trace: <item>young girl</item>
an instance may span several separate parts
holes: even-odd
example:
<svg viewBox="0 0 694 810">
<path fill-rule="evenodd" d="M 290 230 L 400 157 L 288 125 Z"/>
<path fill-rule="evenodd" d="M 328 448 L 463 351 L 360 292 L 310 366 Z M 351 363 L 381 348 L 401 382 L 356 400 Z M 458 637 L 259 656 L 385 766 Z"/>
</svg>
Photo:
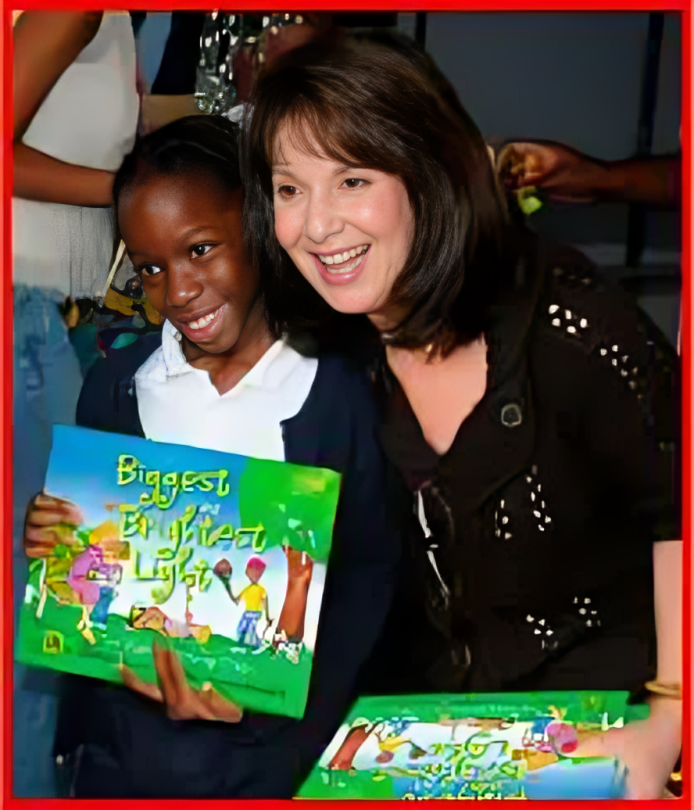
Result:
<svg viewBox="0 0 694 810">
<path fill-rule="evenodd" d="M 336 357 L 309 358 L 297 352 L 282 338 L 283 326 L 272 314 L 272 294 L 246 256 L 242 224 L 243 193 L 239 175 L 235 126 L 223 118 L 191 117 L 173 123 L 144 138 L 122 164 L 113 188 L 118 227 L 152 305 L 167 318 L 161 335 L 147 336 L 98 363 L 87 378 L 78 404 L 78 425 L 264 458 L 328 467 L 344 474 L 308 705 L 303 720 L 244 714 L 211 690 L 197 692 L 187 684 L 178 660 L 167 651 L 155 650 L 160 688 L 126 675 L 127 689 L 72 677 L 63 699 L 55 751 L 69 777 L 71 796 L 86 797 L 291 797 L 342 719 L 360 666 L 373 649 L 390 601 L 392 572 L 398 555 L 397 535 L 385 519 L 383 463 L 374 439 L 375 421 L 369 394 L 360 375 Z M 30 556 L 48 553 L 54 540 L 51 528 L 70 506 L 40 495 L 28 516 L 25 545 Z"/>
</svg>

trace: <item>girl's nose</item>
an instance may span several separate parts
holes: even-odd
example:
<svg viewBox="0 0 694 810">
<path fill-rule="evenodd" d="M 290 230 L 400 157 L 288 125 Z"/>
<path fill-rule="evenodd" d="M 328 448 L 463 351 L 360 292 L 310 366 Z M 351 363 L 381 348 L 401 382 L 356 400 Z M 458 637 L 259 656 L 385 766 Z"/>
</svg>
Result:
<svg viewBox="0 0 694 810">
<path fill-rule="evenodd" d="M 168 306 L 175 307 L 184 307 L 187 303 L 196 298 L 202 293 L 203 287 L 202 283 L 198 280 L 195 273 L 191 272 L 189 268 L 174 265 L 170 265 L 167 271 L 167 279 L 166 302 Z"/>
</svg>

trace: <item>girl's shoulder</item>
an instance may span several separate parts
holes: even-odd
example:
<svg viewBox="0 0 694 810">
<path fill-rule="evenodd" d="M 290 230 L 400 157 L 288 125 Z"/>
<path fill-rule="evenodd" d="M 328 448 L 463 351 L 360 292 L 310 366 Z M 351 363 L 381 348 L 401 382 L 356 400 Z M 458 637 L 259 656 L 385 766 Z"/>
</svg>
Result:
<svg viewBox="0 0 694 810">
<path fill-rule="evenodd" d="M 370 366 L 363 359 L 336 352 L 320 352 L 318 356 L 318 366 L 313 386 L 307 403 L 322 410 L 330 408 L 371 417 L 374 412 L 374 402 L 373 398 Z"/>
<path fill-rule="evenodd" d="M 294 334 L 286 338 L 286 342 L 294 349 L 304 356 L 317 358 L 318 362 L 318 369 L 314 386 L 321 397 L 335 398 L 340 397 L 348 402 L 365 400 L 371 403 L 372 398 L 371 385 L 371 373 L 378 355 L 378 346 L 374 345 L 372 333 L 365 327 L 360 316 L 340 316 L 336 321 L 338 328 L 315 332 Z"/>
<path fill-rule="evenodd" d="M 133 389 L 133 381 L 135 374 L 161 346 L 162 336 L 159 331 L 140 336 L 134 343 L 119 349 L 110 350 L 106 356 L 98 359 L 87 373 L 81 391 L 77 408 L 77 423 L 83 426 L 126 433 L 132 432 L 133 415 L 136 411 L 136 401 Z"/>
</svg>

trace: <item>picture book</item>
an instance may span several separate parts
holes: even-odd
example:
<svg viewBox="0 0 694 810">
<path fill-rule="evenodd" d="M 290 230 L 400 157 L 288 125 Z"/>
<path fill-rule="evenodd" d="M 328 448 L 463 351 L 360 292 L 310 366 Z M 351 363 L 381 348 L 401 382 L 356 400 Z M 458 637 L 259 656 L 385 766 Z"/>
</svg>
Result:
<svg viewBox="0 0 694 810">
<path fill-rule="evenodd" d="M 196 689 L 208 684 L 243 708 L 301 718 L 305 707 L 341 476 L 327 469 L 256 459 L 74 427 L 55 427 L 45 493 L 72 503 L 75 523 L 55 526 L 58 543 L 50 548 L 50 556 L 32 560 L 21 614 L 16 654 L 18 661 L 121 683 L 123 664 L 146 681 L 156 683 L 152 652 L 153 639 L 162 640 L 178 653 L 189 681 Z"/>
<path fill-rule="evenodd" d="M 360 697 L 298 794 L 301 799 L 486 799 L 612 799 L 624 796 L 626 768 L 613 758 L 579 758 L 571 755 L 586 736 L 648 715 L 648 707 L 627 705 L 627 692 L 541 692 L 527 693 Z"/>
</svg>

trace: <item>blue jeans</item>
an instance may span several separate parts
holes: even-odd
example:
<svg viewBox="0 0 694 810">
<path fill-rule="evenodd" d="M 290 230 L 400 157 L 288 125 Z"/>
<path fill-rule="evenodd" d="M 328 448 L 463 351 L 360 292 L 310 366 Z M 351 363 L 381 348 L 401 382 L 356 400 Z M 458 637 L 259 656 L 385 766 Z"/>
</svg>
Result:
<svg viewBox="0 0 694 810">
<path fill-rule="evenodd" d="M 262 615 L 262 611 L 245 611 L 240 619 L 237 630 L 238 637 L 240 642 L 249 646 L 257 648 L 261 646 L 261 640 L 258 635 L 257 630 L 257 625 Z"/>
<path fill-rule="evenodd" d="M 71 343 L 59 309 L 63 296 L 58 291 L 17 285 L 14 290 L 13 515 L 13 598 L 16 631 L 28 570 L 28 562 L 22 548 L 23 526 L 27 503 L 43 486 L 51 445 L 53 424 L 75 424 L 75 412 L 82 381 L 80 366 Z M 33 670 L 14 664 L 13 795 L 19 797 L 56 797 L 55 771 L 52 750 L 56 718 L 58 674 L 47 670 Z"/>
</svg>

